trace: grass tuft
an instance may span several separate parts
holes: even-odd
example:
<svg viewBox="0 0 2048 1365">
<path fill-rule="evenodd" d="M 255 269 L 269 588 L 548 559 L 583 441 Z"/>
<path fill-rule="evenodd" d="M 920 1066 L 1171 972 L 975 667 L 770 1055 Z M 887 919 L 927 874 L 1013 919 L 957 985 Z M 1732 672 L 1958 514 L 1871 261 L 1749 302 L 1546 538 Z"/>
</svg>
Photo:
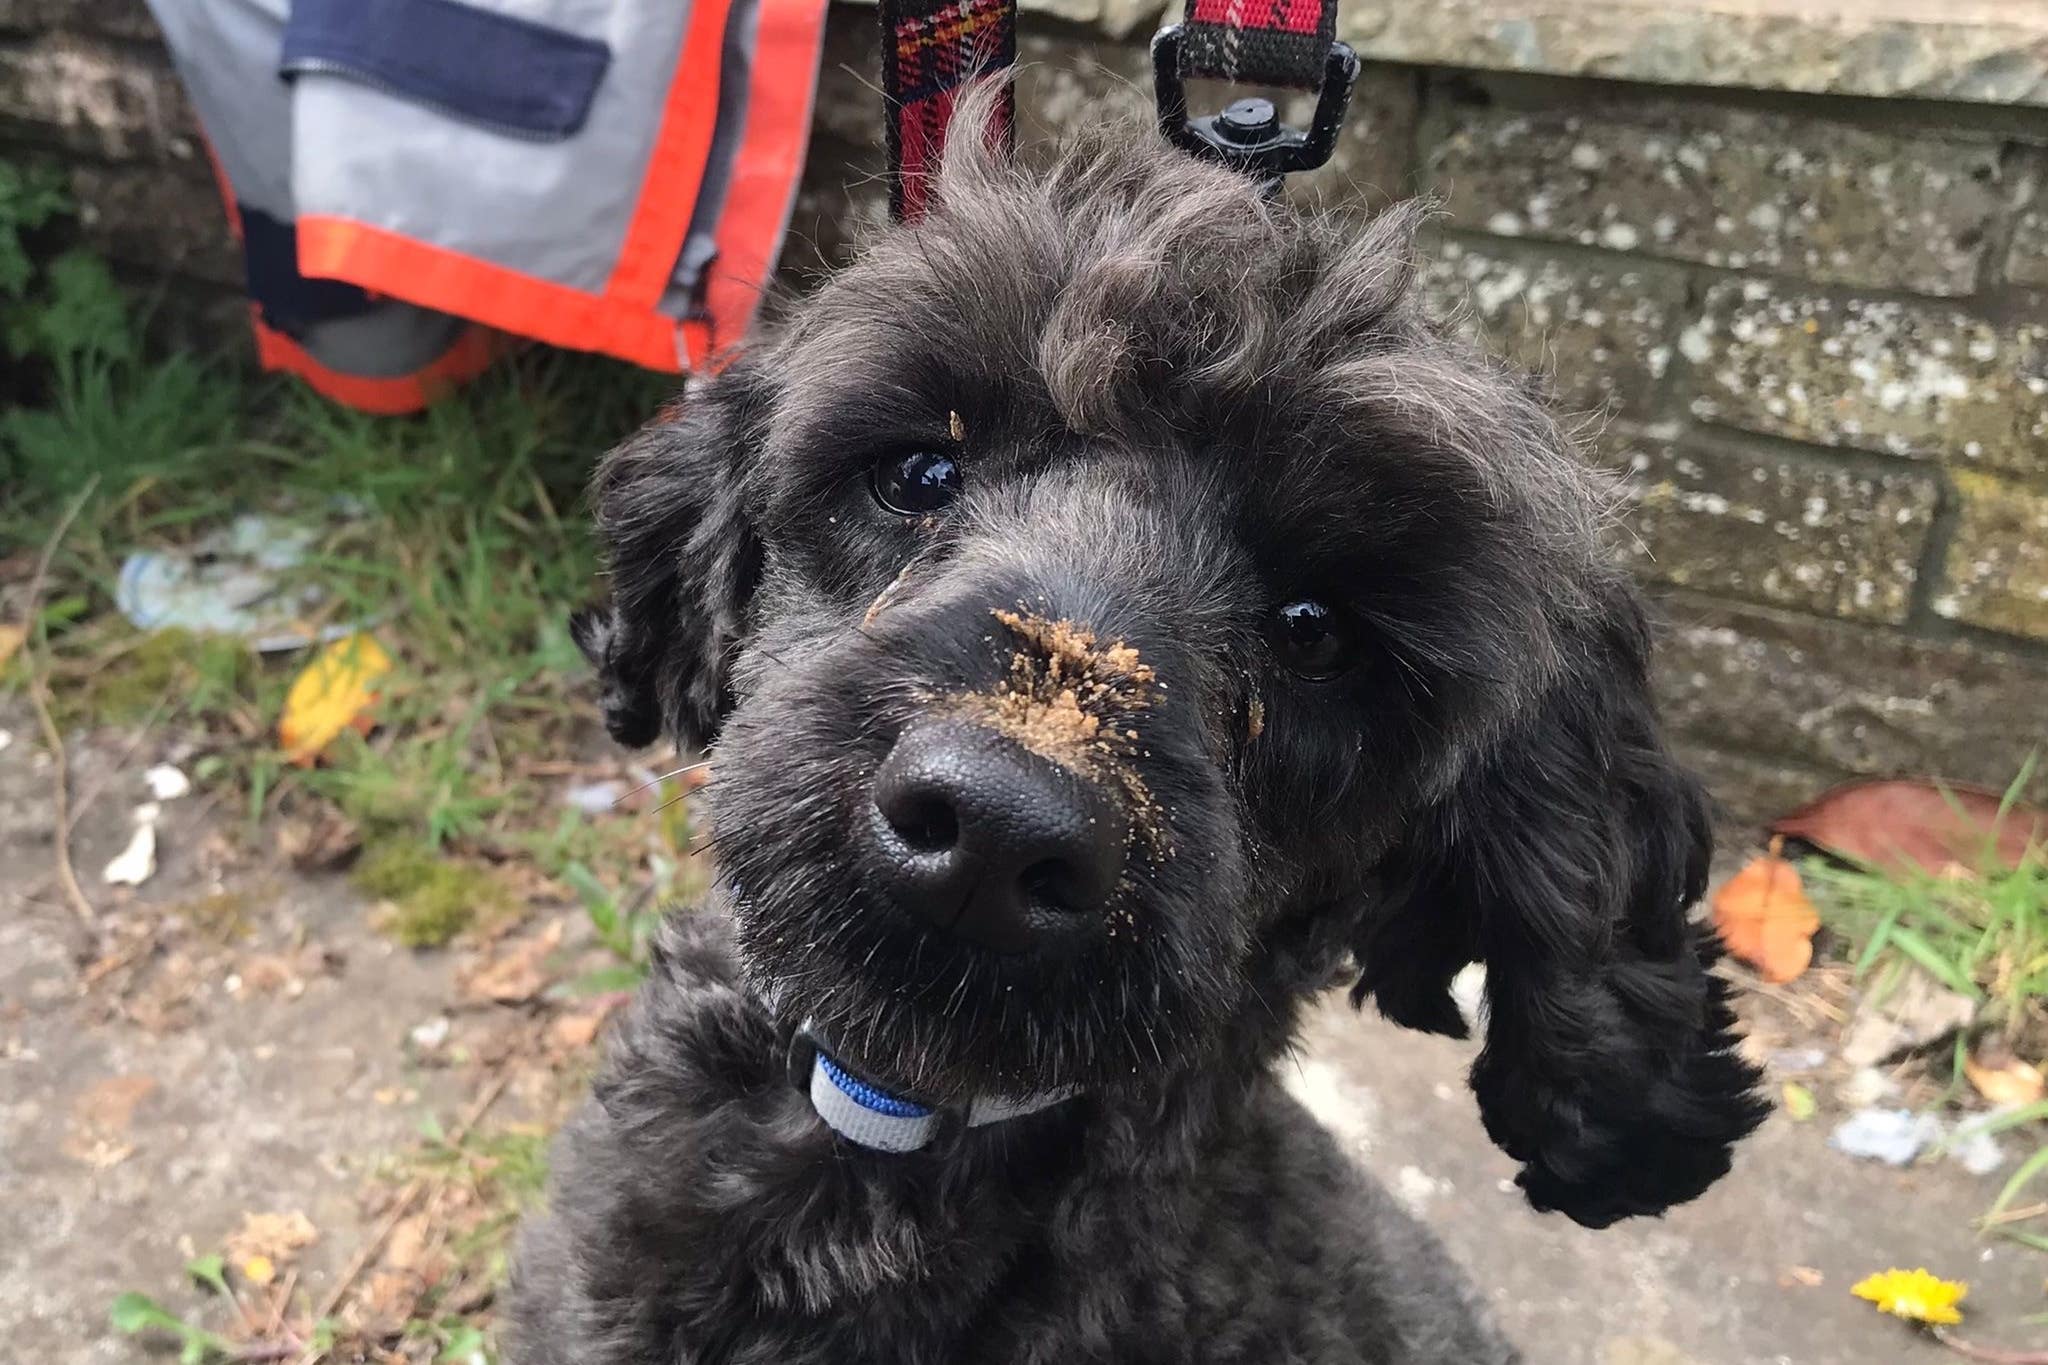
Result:
<svg viewBox="0 0 2048 1365">
<path fill-rule="evenodd" d="M 1976 868 L 1893 871 L 1812 859 L 1804 867 L 1825 922 L 1851 945 L 1859 978 L 1887 964 L 1914 964 L 1957 993 L 1986 1002 L 1985 1022 L 2000 1026 L 2016 1042 L 2048 1028 L 2048 848 L 2031 846 L 2015 865 L 2006 865 L 1990 851 L 1990 841 Z M 2033 772 L 2031 761 L 2009 787 L 2001 813 L 2010 810 Z"/>
<path fill-rule="evenodd" d="M 361 890 L 390 902 L 390 907 L 379 919 L 377 928 L 398 943 L 409 948 L 441 948 L 481 921 L 501 915 L 509 909 L 509 899 L 503 886 L 488 872 L 413 842 L 389 841 L 367 850 L 350 877 Z"/>
</svg>

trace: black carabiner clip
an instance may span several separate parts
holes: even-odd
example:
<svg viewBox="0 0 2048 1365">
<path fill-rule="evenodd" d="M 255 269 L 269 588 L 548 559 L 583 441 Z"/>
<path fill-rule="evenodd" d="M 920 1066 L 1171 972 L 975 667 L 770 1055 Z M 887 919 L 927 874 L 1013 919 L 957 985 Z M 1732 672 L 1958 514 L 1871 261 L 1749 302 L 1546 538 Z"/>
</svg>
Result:
<svg viewBox="0 0 2048 1365">
<path fill-rule="evenodd" d="M 1277 195 L 1286 174 L 1318 168 L 1331 157 L 1362 64 L 1353 49 L 1342 41 L 1331 43 L 1310 127 L 1306 131 L 1283 124 L 1272 101 L 1254 97 L 1234 101 L 1218 114 L 1189 118 L 1180 65 L 1184 28 L 1177 23 L 1159 30 L 1151 44 L 1158 118 L 1161 129 L 1174 146 L 1256 177 L 1267 195 Z"/>
</svg>

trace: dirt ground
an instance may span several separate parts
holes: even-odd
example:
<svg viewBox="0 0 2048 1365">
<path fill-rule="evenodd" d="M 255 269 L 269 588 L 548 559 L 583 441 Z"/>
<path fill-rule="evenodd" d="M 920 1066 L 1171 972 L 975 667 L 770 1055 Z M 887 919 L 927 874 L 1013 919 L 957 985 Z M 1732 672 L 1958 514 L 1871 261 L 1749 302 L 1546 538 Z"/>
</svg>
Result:
<svg viewBox="0 0 2048 1365">
<path fill-rule="evenodd" d="M 517 1006 L 464 1003 L 457 977 L 472 964 L 460 950 L 416 953 L 394 947 L 368 927 L 365 900 L 340 877 L 296 874 L 276 858 L 225 859 L 216 833 L 240 817 L 197 794 L 166 804 L 158 874 L 126 899 L 99 883 L 99 869 L 124 844 L 154 740 L 114 731 L 80 741 L 71 773 L 86 806 L 73 840 L 87 890 L 154 970 L 102 953 L 82 980 L 83 934 L 50 878 L 49 766 L 24 707 L 0 704 L 0 958 L 0 1358 L 46 1364 L 151 1360 L 150 1351 L 108 1329 L 108 1306 L 118 1292 L 141 1289 L 182 1313 L 202 1303 L 179 1269 L 190 1256 L 216 1248 L 250 1210 L 302 1211 L 320 1234 L 298 1263 L 303 1288 L 323 1297 L 382 1220 L 374 1176 L 432 1114 L 449 1124 L 501 1070 L 498 1044 L 528 1019 Z M 1969 1335 L 2008 1347 L 2041 1347 L 2048 1332 L 2018 1322 L 2041 1309 L 2048 1256 L 1976 1238 L 1970 1220 L 1988 1204 L 2002 1176 L 1972 1177 L 1950 1162 L 1901 1172 L 1829 1151 L 1830 1109 L 1801 1124 L 1779 1114 L 1742 1150 L 1735 1174 L 1694 1206 L 1597 1234 L 1530 1213 L 1508 1186 L 1513 1165 L 1486 1141 L 1462 1077 L 1471 1049 L 1357 1017 L 1335 999 L 1316 1017 L 1293 1083 L 1360 1161 L 1436 1225 L 1537 1365 L 1857 1365 L 1955 1358 L 1848 1295 L 1849 1285 L 1876 1268 L 1922 1265 L 1971 1282 Z M 211 937 L 192 926 L 168 948 L 144 931 L 163 916 L 237 916 L 235 932 Z M 517 1073 L 492 1115 L 510 1121 L 547 1110 L 546 1086 Z"/>
</svg>

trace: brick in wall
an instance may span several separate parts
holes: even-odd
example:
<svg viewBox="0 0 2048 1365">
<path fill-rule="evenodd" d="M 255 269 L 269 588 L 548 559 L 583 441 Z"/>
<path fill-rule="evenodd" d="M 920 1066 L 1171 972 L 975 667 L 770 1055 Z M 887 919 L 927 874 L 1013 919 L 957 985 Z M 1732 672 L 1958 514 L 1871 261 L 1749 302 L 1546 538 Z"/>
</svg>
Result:
<svg viewBox="0 0 2048 1365">
<path fill-rule="evenodd" d="M 1940 492 L 1933 477 L 1915 472 L 1866 472 L 1819 460 L 1686 440 L 1668 428 L 1630 428 L 1616 424 L 1602 437 L 1602 459 L 1623 474 L 1629 534 L 1621 538 L 1622 552 L 1640 576 L 1698 590 L 1830 616 L 1880 622 L 1903 623 L 1910 611 L 1917 568 L 1932 526 Z"/>
<path fill-rule="evenodd" d="M 1521 254 L 1500 254 L 1460 241 L 1443 241 L 1430 252 L 1422 283 L 1433 312 L 1451 321 L 1456 329 L 1527 369 L 1549 376 L 1555 399 L 1570 409 L 1646 413 L 1654 408 L 1653 393 L 1672 359 L 1672 340 L 1686 295 L 1683 278 L 1654 266 L 1619 262 L 1609 267 Z"/>
<path fill-rule="evenodd" d="M 1936 611 L 1944 616 L 1989 629 L 2048 641 L 2048 496 L 1975 471 L 1958 471 L 1954 477 L 1959 512 L 1947 552 L 1945 584 L 1933 603 Z M 2048 719 L 2048 690 L 2044 690 L 2035 706 L 2036 714 Z"/>
<path fill-rule="evenodd" d="M 71 185 L 87 243 L 115 261 L 237 288 L 244 283 L 244 272 L 216 192 L 210 183 L 166 175 L 158 168 L 146 165 L 115 166 L 79 165 L 72 169 Z"/>
<path fill-rule="evenodd" d="M 0 45 L 0 126 L 12 125 L 26 137 L 55 142 L 69 151 L 104 160 L 144 158 L 189 165 L 195 176 L 204 172 L 197 122 L 166 61 L 65 33 L 51 33 L 26 43 Z"/>
<path fill-rule="evenodd" d="M 162 36 L 143 0 L 0 0 L 0 32 L 42 33 L 57 30 L 155 42 Z"/>
<path fill-rule="evenodd" d="M 2006 266 L 2007 278 L 2015 283 L 2032 287 L 2048 287 L 2048 210 L 2037 207 L 2021 215 L 2017 222 Z"/>
<path fill-rule="evenodd" d="M 1993 649 L 1907 638 L 1890 631 L 1711 601 L 1688 593 L 1664 598 L 1656 665 L 1663 714 L 1668 730 L 1681 741 L 1754 755 L 1827 777 L 1919 773 L 2002 788 L 2010 782 L 2032 751 L 2047 741 L 2048 663 Z M 2048 800 L 2048 770 L 2037 774 L 2033 795 Z"/>
<path fill-rule="evenodd" d="M 1590 111 L 1459 107 L 1445 136 L 1426 153 L 1427 177 L 1445 190 L 1454 220 L 1461 228 L 1653 255 L 1714 266 L 1793 274 L 1815 281 L 1957 296 L 1973 292 L 1988 229 L 2001 204 L 2001 169 L 1997 145 L 1989 138 L 1895 135 L 1814 119 L 1693 104 L 1595 104 Z"/>
<path fill-rule="evenodd" d="M 2024 474 L 2048 474 L 2048 329 L 2033 323 L 1996 324 L 1934 302 L 1836 298 L 1753 279 L 1723 282 L 1710 289 L 1702 315 L 1679 339 L 1679 352 L 1691 369 L 1693 414 L 1708 421 L 1813 443 L 1933 459 L 1951 459 Z"/>
</svg>

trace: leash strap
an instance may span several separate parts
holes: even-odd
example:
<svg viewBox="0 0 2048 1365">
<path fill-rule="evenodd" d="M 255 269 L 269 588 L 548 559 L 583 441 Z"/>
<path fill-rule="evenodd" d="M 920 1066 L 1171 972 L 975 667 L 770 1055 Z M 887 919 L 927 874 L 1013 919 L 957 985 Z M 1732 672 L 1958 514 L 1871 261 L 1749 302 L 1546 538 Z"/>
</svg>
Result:
<svg viewBox="0 0 2048 1365">
<path fill-rule="evenodd" d="M 923 214 L 958 96 L 968 82 L 1000 73 L 1014 64 L 1016 52 L 1016 0 L 880 0 L 882 67 L 892 215 L 897 221 L 913 221 Z M 1014 94 L 1005 82 L 991 134 L 1007 152 L 1014 144 Z"/>
<path fill-rule="evenodd" d="M 1335 39 L 1338 0 L 1187 0 L 1177 71 L 1181 79 L 1215 79 L 1237 84 L 1313 90 L 1323 86 L 1326 64 Z"/>
</svg>

